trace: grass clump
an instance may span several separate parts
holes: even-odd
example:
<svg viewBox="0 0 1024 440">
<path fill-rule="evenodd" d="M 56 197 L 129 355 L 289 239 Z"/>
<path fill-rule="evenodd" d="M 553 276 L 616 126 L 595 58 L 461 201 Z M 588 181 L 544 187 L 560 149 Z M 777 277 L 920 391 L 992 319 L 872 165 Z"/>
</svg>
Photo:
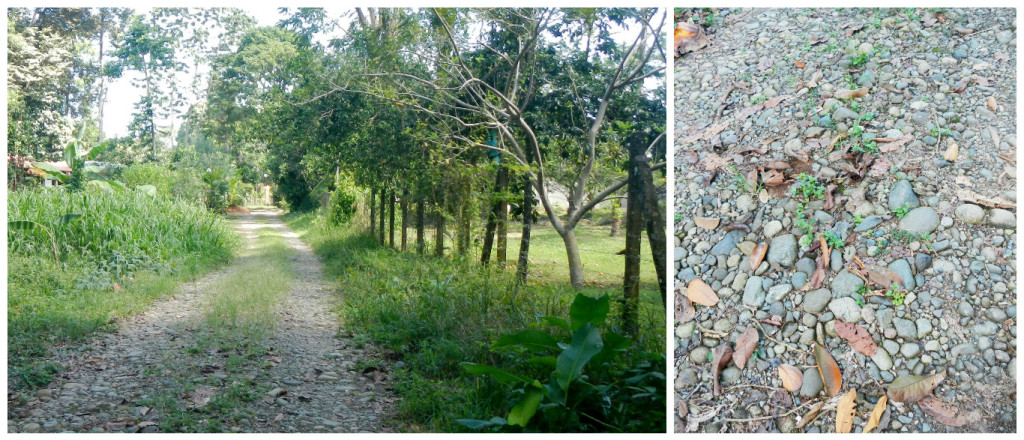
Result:
<svg viewBox="0 0 1024 440">
<path fill-rule="evenodd" d="M 458 424 L 457 419 L 487 420 L 497 414 L 505 414 L 523 395 L 511 384 L 471 374 L 459 364 L 465 362 L 491 366 L 527 376 L 543 371 L 543 366 L 531 364 L 521 350 L 495 349 L 498 337 L 538 326 L 540 316 L 569 316 L 569 306 L 577 294 L 567 283 L 529 282 L 521 286 L 514 281 L 514 271 L 482 266 L 474 260 L 463 258 L 443 259 L 379 247 L 373 238 L 351 228 L 332 228 L 320 213 L 288 215 L 286 222 L 311 244 L 324 263 L 327 274 L 337 279 L 342 303 L 339 311 L 348 331 L 363 335 L 388 350 L 393 357 L 405 364 L 390 375 L 397 393 L 402 397 L 398 409 L 404 431 L 468 431 L 468 427 Z M 659 299 L 653 305 L 645 301 L 641 306 L 641 336 L 610 371 L 622 371 L 625 366 L 643 364 L 643 351 L 664 352 L 664 312 Z M 611 292 L 615 298 L 621 298 L 620 288 L 603 289 L 596 286 L 584 291 L 589 297 Z M 608 317 L 617 317 L 619 304 L 612 300 Z M 530 252 L 535 251 L 544 239 L 534 236 Z M 664 431 L 663 415 L 651 417 Z M 609 321 L 601 329 L 612 330 L 618 323 Z M 634 402 L 611 402 L 630 405 Z"/>
<path fill-rule="evenodd" d="M 135 191 L 106 192 L 98 190 L 72 192 L 60 190 L 33 189 L 10 193 L 8 200 L 8 221 L 34 221 L 49 226 L 54 238 L 40 230 L 8 230 L 8 371 L 15 388 L 44 386 L 58 369 L 44 360 L 51 344 L 77 341 L 96 331 L 107 329 L 117 318 L 141 311 L 152 299 L 171 293 L 181 281 L 193 278 L 230 258 L 235 244 L 235 234 L 215 216 L 189 203 L 151 196 Z M 69 213 L 82 215 L 75 222 L 55 226 L 56 220 Z M 54 259 L 54 244 L 60 261 Z"/>
</svg>

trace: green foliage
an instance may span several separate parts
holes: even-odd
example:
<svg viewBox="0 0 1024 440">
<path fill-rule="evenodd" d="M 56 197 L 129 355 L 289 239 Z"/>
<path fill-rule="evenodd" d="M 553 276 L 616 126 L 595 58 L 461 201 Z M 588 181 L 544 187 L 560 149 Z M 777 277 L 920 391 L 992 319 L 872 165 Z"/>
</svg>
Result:
<svg viewBox="0 0 1024 440">
<path fill-rule="evenodd" d="M 236 236 L 215 217 L 201 209 L 183 202 L 152 197 L 137 191 L 108 192 L 86 188 L 76 192 L 48 189 L 23 190 L 10 193 L 7 203 L 10 221 L 46 225 L 53 237 L 15 225 L 8 231 L 8 298 L 9 370 L 20 375 L 18 387 L 42 385 L 46 381 L 48 368 L 42 360 L 50 344 L 78 340 L 93 332 L 106 328 L 112 318 L 141 310 L 151 299 L 169 293 L 178 282 L 204 269 L 230 259 Z M 60 251 L 60 264 L 53 260 L 53 244 Z M 115 293 L 110 290 L 116 281 L 123 289 Z M 66 215 L 69 210 L 80 217 Z"/>
<path fill-rule="evenodd" d="M 848 67 L 856 69 L 865 65 L 870 58 L 870 54 L 866 53 L 859 53 L 851 57 L 849 62 Z"/>
<path fill-rule="evenodd" d="M 911 209 L 908 201 L 902 206 L 896 208 L 892 210 L 893 214 L 898 218 L 901 219 L 907 215 Z"/>
<path fill-rule="evenodd" d="M 899 306 L 903 304 L 905 299 L 905 293 L 901 291 L 900 287 L 897 283 L 893 283 L 893 284 L 886 292 L 886 297 L 890 298 L 893 306 Z"/>
<path fill-rule="evenodd" d="M 818 182 L 816 178 L 805 173 L 801 173 L 797 178 L 796 182 L 791 192 L 793 195 L 801 195 L 805 202 L 817 199 L 823 199 L 825 196 L 825 188 L 824 184 Z"/>
<path fill-rule="evenodd" d="M 331 224 L 336 226 L 346 224 L 353 219 L 356 211 L 359 194 L 357 189 L 349 178 L 339 178 L 334 190 L 331 194 L 328 219 Z"/>
<path fill-rule="evenodd" d="M 839 235 L 832 231 L 825 231 L 823 235 L 826 240 L 826 242 L 831 248 L 836 249 L 841 248 L 845 246 L 845 242 L 839 237 Z"/>
<path fill-rule="evenodd" d="M 385 348 L 406 365 L 391 374 L 396 391 L 402 398 L 398 406 L 399 417 L 430 431 L 466 430 L 454 419 L 485 419 L 499 413 L 504 415 L 526 396 L 506 383 L 482 379 L 467 372 L 459 363 L 466 362 L 489 366 L 520 376 L 531 374 L 541 367 L 529 364 L 519 350 L 526 347 L 508 347 L 492 351 L 489 343 L 500 335 L 520 333 L 523 329 L 540 331 L 541 327 L 525 328 L 539 316 L 574 316 L 577 323 L 596 321 L 597 317 L 582 309 L 570 310 L 570 302 L 577 292 L 567 287 L 562 277 L 556 282 L 517 284 L 511 271 L 481 266 L 471 259 L 450 260 L 393 251 L 378 247 L 372 237 L 361 235 L 357 228 L 337 228 L 330 225 L 325 214 L 311 212 L 291 215 L 286 220 L 314 249 L 324 262 L 327 274 L 338 278 L 339 294 L 344 305 L 339 311 L 349 330 Z M 637 350 L 660 350 L 664 345 L 663 335 L 655 329 L 663 327 L 664 313 L 658 303 L 659 311 L 643 324 L 642 336 L 632 343 Z M 603 289 L 588 288 L 594 298 L 606 293 L 621 293 L 621 287 Z M 662 423 L 663 415 L 637 417 L 637 423 Z M 533 247 L 558 238 L 554 235 L 535 235 Z M 617 316 L 619 301 L 609 301 L 607 316 Z M 539 335 L 526 345 L 550 346 L 550 342 Z M 552 326 L 563 325 L 571 331 L 571 320 L 552 319 Z M 523 339 L 537 335 L 525 333 Z M 592 358 L 588 365 L 596 365 Z"/>
<path fill-rule="evenodd" d="M 178 192 L 176 186 L 176 179 L 174 173 L 169 169 L 163 166 L 152 163 L 136 163 L 129 166 L 122 171 L 119 177 L 121 182 L 130 187 L 135 187 L 145 185 L 151 185 L 155 187 L 158 195 L 170 195 Z"/>
<path fill-rule="evenodd" d="M 805 235 L 809 237 L 811 232 L 813 229 L 813 224 L 806 218 L 805 207 L 803 203 L 799 203 L 797 209 L 795 216 L 794 226 L 800 228 Z M 806 238 L 807 243 L 804 245 L 809 244 L 811 238 Z"/>
<path fill-rule="evenodd" d="M 504 335 L 498 338 L 495 348 L 519 347 L 517 352 L 528 357 L 527 364 L 535 366 L 524 374 L 486 365 L 468 362 L 461 364 L 466 371 L 476 375 L 486 375 L 500 383 L 512 384 L 515 403 L 505 419 L 494 417 L 488 420 L 460 419 L 459 423 L 472 429 L 523 430 L 546 432 L 580 432 L 612 430 L 620 431 L 658 432 L 660 424 L 658 413 L 663 417 L 665 376 L 655 366 L 665 361 L 663 356 L 649 355 L 635 368 L 623 368 L 620 362 L 631 342 L 629 338 L 613 331 L 600 332 L 609 311 L 609 298 L 605 295 L 595 299 L 578 293 L 570 309 L 570 320 L 549 316 L 542 318 L 543 326 L 551 326 L 549 332 L 535 328 Z M 600 368 L 586 368 L 591 362 Z"/>
</svg>

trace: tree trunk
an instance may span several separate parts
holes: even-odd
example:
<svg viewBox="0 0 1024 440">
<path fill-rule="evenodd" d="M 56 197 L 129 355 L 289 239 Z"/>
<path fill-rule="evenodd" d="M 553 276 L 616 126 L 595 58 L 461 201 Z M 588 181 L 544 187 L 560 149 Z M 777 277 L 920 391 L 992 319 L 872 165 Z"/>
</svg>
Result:
<svg viewBox="0 0 1024 440">
<path fill-rule="evenodd" d="M 376 210 L 375 201 L 377 192 L 376 188 L 371 187 L 370 198 L 369 202 L 370 212 L 370 235 L 375 237 L 375 222 Z"/>
<path fill-rule="evenodd" d="M 532 179 L 527 173 L 522 177 L 524 189 L 523 191 L 522 214 L 522 231 L 520 243 L 520 247 L 517 264 L 517 278 L 521 283 L 525 283 L 528 272 L 528 259 L 532 226 L 533 200 L 533 194 Z M 527 157 L 529 163 L 531 156 L 528 152 Z"/>
<path fill-rule="evenodd" d="M 485 265 L 489 263 L 492 249 L 494 242 L 494 238 L 497 222 L 499 203 L 496 199 L 492 204 L 492 208 L 485 227 L 485 231 L 481 257 L 481 263 Z M 497 198 L 500 191 L 501 170 L 505 168 L 499 166 L 493 193 L 493 197 Z"/>
<path fill-rule="evenodd" d="M 642 234 L 643 213 L 642 209 L 643 186 L 637 164 L 645 158 L 640 155 L 634 155 L 630 157 L 628 171 L 629 175 L 627 208 L 625 219 L 626 235 L 625 258 L 623 303 L 622 316 L 623 328 L 628 335 L 636 337 L 638 328 L 638 314 L 640 267 L 640 253 Z M 632 146 L 629 151 L 634 152 Z"/>
<path fill-rule="evenodd" d="M 612 219 L 610 236 L 614 237 L 618 236 L 621 228 L 622 220 L 621 211 L 622 205 L 626 199 L 621 199 L 611 201 L 611 213 Z"/>
<path fill-rule="evenodd" d="M 435 204 L 435 255 L 440 256 L 444 256 L 444 230 L 445 218 L 443 212 L 443 196 L 442 198 L 442 202 Z"/>
<path fill-rule="evenodd" d="M 386 243 L 385 240 L 385 227 L 386 201 L 387 189 L 382 187 L 379 197 L 379 222 L 378 239 L 378 243 L 382 245 Z"/>
<path fill-rule="evenodd" d="M 499 194 L 497 224 L 497 253 L 496 258 L 498 263 L 503 266 L 506 261 L 507 241 L 507 228 L 508 206 L 507 196 L 508 186 L 508 170 L 503 166 L 498 169 L 498 180 Z"/>
<path fill-rule="evenodd" d="M 425 203 L 422 197 L 417 201 L 417 252 L 422 255 L 425 251 L 425 218 L 424 205 Z"/>
<path fill-rule="evenodd" d="M 104 40 L 107 23 L 107 16 L 105 10 L 101 8 L 100 13 L 99 40 L 98 65 L 100 73 L 99 77 L 100 79 L 99 90 L 97 94 L 98 128 L 98 141 L 102 142 L 105 138 L 103 130 L 104 103 L 105 99 L 105 90 L 106 86 L 105 75 L 102 74 L 103 70 Z"/>
<path fill-rule="evenodd" d="M 408 206 L 407 202 L 408 192 L 407 190 L 403 189 L 402 195 L 400 200 L 401 218 L 401 250 L 404 251 L 406 250 L 407 240 L 408 212 L 407 208 Z"/>
<path fill-rule="evenodd" d="M 457 249 L 459 255 L 466 255 L 468 251 L 470 239 L 471 227 L 472 223 L 470 210 L 469 208 L 472 192 L 470 181 L 468 177 L 462 175 L 460 187 L 457 193 L 459 198 L 458 211 L 458 226 Z"/>
<path fill-rule="evenodd" d="M 663 207 L 659 204 L 653 181 L 653 176 L 645 156 L 638 164 L 637 168 L 640 180 L 643 185 L 643 198 L 644 204 L 642 208 L 646 221 L 646 228 L 652 255 L 657 274 L 663 305 L 667 306 L 666 254 L 667 250 L 666 226 Z"/>
<path fill-rule="evenodd" d="M 395 192 L 393 189 L 390 194 L 389 201 L 389 246 L 393 248 L 395 247 L 395 217 L 396 199 Z"/>
<path fill-rule="evenodd" d="M 557 231 L 563 240 L 566 249 L 567 257 L 567 262 L 569 266 L 570 282 L 574 289 L 581 289 L 583 286 L 584 278 L 581 259 L 573 225 L 567 225 L 561 231 Z"/>
</svg>

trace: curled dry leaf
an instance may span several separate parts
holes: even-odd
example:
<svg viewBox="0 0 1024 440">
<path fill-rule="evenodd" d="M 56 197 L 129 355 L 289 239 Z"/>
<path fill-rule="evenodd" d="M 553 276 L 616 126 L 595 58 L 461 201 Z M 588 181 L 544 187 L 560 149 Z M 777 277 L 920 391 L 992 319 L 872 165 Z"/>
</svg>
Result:
<svg viewBox="0 0 1024 440">
<path fill-rule="evenodd" d="M 999 196 L 991 197 L 987 197 L 970 190 L 963 188 L 956 189 L 956 195 L 961 201 L 976 204 L 982 205 L 993 208 L 1015 208 L 1015 204 L 1014 202 Z"/>
<path fill-rule="evenodd" d="M 868 88 L 864 87 L 854 90 L 846 90 L 840 91 L 835 93 L 834 97 L 837 99 L 848 99 L 867 96 L 868 92 Z"/>
<path fill-rule="evenodd" d="M 824 281 L 826 274 L 824 268 L 817 268 L 812 274 L 807 283 L 801 290 L 812 290 L 820 288 Z"/>
<path fill-rule="evenodd" d="M 715 348 L 712 352 L 712 367 L 713 389 L 713 395 L 717 396 L 721 394 L 721 390 L 719 382 L 719 375 L 721 371 L 732 357 L 732 349 L 729 347 L 727 342 L 723 342 L 719 347 Z"/>
<path fill-rule="evenodd" d="M 708 230 L 713 230 L 719 226 L 721 219 L 717 218 L 703 217 L 698 216 L 694 218 L 694 223 L 699 227 Z"/>
<path fill-rule="evenodd" d="M 975 423 L 981 420 L 981 413 L 977 411 L 964 412 L 957 408 L 940 400 L 933 396 L 928 395 L 917 403 L 923 411 L 930 415 L 939 422 L 951 427 L 959 427 L 971 423 Z"/>
<path fill-rule="evenodd" d="M 734 362 L 740 370 L 743 370 L 747 362 L 751 357 L 756 346 L 759 340 L 759 335 L 756 329 L 751 327 L 738 336 L 735 342 L 735 351 L 733 357 Z"/>
<path fill-rule="evenodd" d="M 990 96 L 987 100 L 986 103 L 988 108 L 992 111 L 996 111 L 998 107 L 995 97 Z"/>
<path fill-rule="evenodd" d="M 819 236 L 819 241 L 820 245 L 821 255 L 823 259 L 823 267 L 829 267 L 830 261 L 830 257 L 831 251 L 824 236 Z"/>
<path fill-rule="evenodd" d="M 866 266 L 865 271 L 869 282 L 886 289 L 892 286 L 893 283 L 896 283 L 902 288 L 904 284 L 901 277 L 893 270 L 885 267 L 877 266 Z"/>
<path fill-rule="evenodd" d="M 749 260 L 751 271 L 756 270 L 763 260 L 766 254 L 767 248 L 768 248 L 767 243 L 761 242 L 754 247 L 750 255 Z"/>
<path fill-rule="evenodd" d="M 943 157 L 946 161 L 951 162 L 955 161 L 958 157 L 959 150 L 959 146 L 955 143 L 951 143 L 947 148 L 943 154 Z"/>
<path fill-rule="evenodd" d="M 709 307 L 716 305 L 718 303 L 719 299 L 713 289 L 701 280 L 695 277 L 687 286 L 687 296 L 692 302 Z"/>
<path fill-rule="evenodd" d="M 710 41 L 706 35 L 702 27 L 696 24 L 681 22 L 674 31 L 674 40 L 676 52 L 682 54 L 698 50 L 710 44 Z"/>
<path fill-rule="evenodd" d="M 909 375 L 897 377 L 890 385 L 887 392 L 888 398 L 895 402 L 906 403 L 917 402 L 930 394 L 934 389 L 946 376 L 942 373 L 937 373 L 930 376 L 925 376 Z"/>
<path fill-rule="evenodd" d="M 787 364 L 781 364 L 777 369 L 780 378 L 783 384 L 783 386 L 787 391 L 794 392 L 802 387 L 802 374 L 800 370 L 794 366 Z"/>
<path fill-rule="evenodd" d="M 836 433 L 850 433 L 852 429 L 853 421 L 856 411 L 856 403 L 855 401 L 857 396 L 856 389 L 851 389 L 840 399 L 837 405 L 836 422 Z"/>
<path fill-rule="evenodd" d="M 677 293 L 676 298 L 677 298 L 676 305 L 676 319 L 680 324 L 692 321 L 696 314 L 696 311 L 692 304 L 691 300 L 685 296 Z"/>
<path fill-rule="evenodd" d="M 887 397 L 884 395 L 879 398 L 872 411 L 862 433 L 867 433 L 879 426 L 880 420 L 886 409 Z"/>
<path fill-rule="evenodd" d="M 811 422 L 818 416 L 821 409 L 822 409 L 826 402 L 820 402 L 810 408 L 804 416 L 802 416 L 800 420 L 796 426 L 797 429 L 801 429 Z"/>
<path fill-rule="evenodd" d="M 855 350 L 867 356 L 873 356 L 876 352 L 878 347 L 871 336 L 869 332 L 859 325 L 855 323 L 850 323 L 837 319 L 835 321 L 835 330 L 838 335 L 844 339 L 846 339 Z"/>
<path fill-rule="evenodd" d="M 842 385 L 842 377 L 837 363 L 828 351 L 819 344 L 814 344 L 814 357 L 826 391 L 832 398 L 838 395 Z"/>
<path fill-rule="evenodd" d="M 762 173 L 762 177 L 763 183 L 767 186 L 775 186 L 780 185 L 784 183 L 784 176 L 782 172 L 772 169 L 770 169 Z"/>
<path fill-rule="evenodd" d="M 899 148 L 913 140 L 914 140 L 914 136 L 908 136 L 895 140 L 895 141 L 879 145 L 879 151 L 883 153 L 887 153 L 895 151 L 899 149 Z"/>
<path fill-rule="evenodd" d="M 726 231 L 738 230 L 742 230 L 748 233 L 751 232 L 750 227 L 747 225 L 743 223 L 739 222 L 735 222 L 730 224 L 730 225 L 726 227 Z"/>
</svg>

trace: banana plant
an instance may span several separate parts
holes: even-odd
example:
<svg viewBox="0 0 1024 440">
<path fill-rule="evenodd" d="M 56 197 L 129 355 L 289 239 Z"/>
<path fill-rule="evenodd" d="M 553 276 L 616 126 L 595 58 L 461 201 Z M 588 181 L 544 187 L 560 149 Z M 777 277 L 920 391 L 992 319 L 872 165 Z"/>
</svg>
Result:
<svg viewBox="0 0 1024 440">
<path fill-rule="evenodd" d="M 48 163 L 42 162 L 35 162 L 30 165 L 43 172 L 48 179 L 55 180 L 63 184 L 73 183 L 76 179 L 82 181 L 88 180 L 107 181 L 107 179 L 99 173 L 99 168 L 92 166 L 85 166 L 85 160 L 93 160 L 107 148 L 108 144 L 103 143 L 88 150 L 83 150 L 80 146 L 80 141 L 71 141 L 66 148 L 64 152 L 64 159 L 68 166 L 72 171 L 72 175 L 70 176 L 64 174 L 56 167 Z"/>
<path fill-rule="evenodd" d="M 32 231 L 41 230 L 47 234 L 50 240 L 56 263 L 59 263 L 59 255 L 55 237 L 51 229 L 38 222 L 27 220 L 8 221 L 8 230 L 13 231 Z M 69 213 L 60 217 L 55 224 L 50 227 L 54 229 L 65 226 L 81 219 L 82 214 Z"/>
</svg>

